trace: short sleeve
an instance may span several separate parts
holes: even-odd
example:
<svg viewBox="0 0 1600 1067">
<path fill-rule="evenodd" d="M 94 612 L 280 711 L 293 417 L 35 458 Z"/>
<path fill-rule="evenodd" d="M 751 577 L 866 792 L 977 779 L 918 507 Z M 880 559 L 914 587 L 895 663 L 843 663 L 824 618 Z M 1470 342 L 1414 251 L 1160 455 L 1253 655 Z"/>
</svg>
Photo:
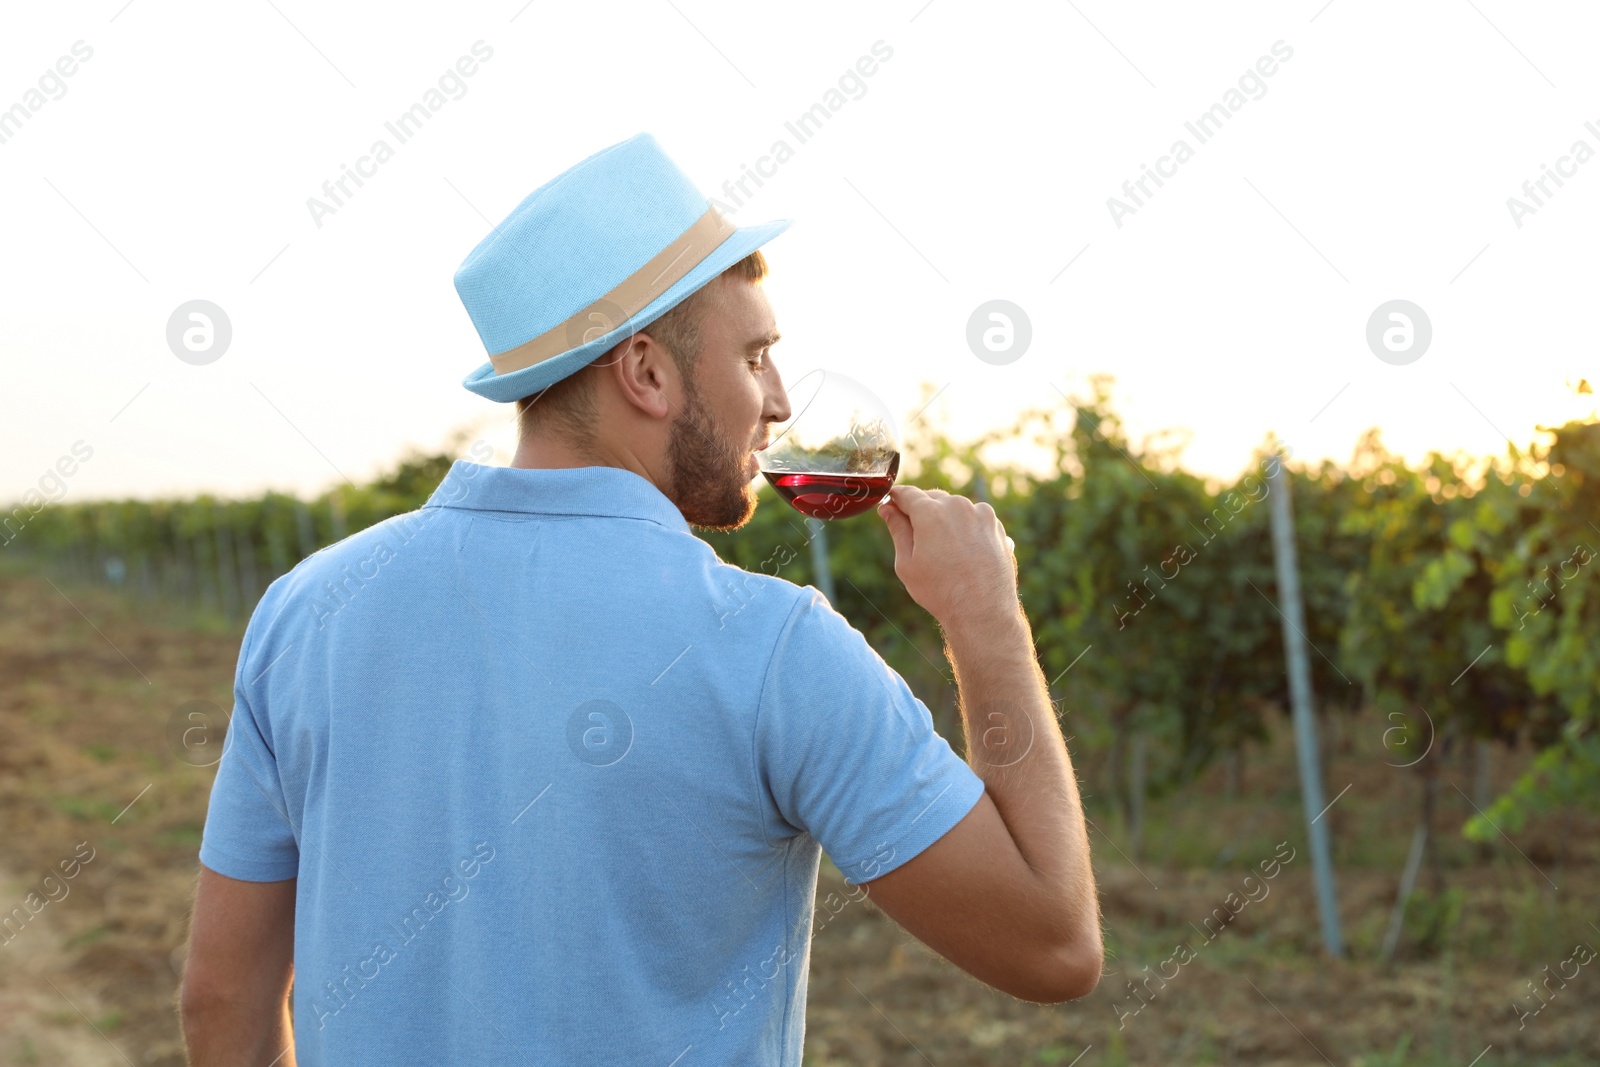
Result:
<svg viewBox="0 0 1600 1067">
<path fill-rule="evenodd" d="M 199 856 L 200 863 L 222 875 L 244 881 L 280 881 L 297 877 L 299 864 L 298 841 L 285 802 L 265 709 L 253 698 L 246 680 L 247 664 L 258 661 L 251 653 L 252 634 L 267 612 L 268 597 L 262 597 L 242 643 L 234 684 L 234 704 L 210 797 Z"/>
<path fill-rule="evenodd" d="M 765 678 L 755 729 L 755 768 L 776 810 L 771 836 L 808 832 L 830 856 L 851 884 L 872 880 L 904 864 L 939 839 L 971 811 L 985 791 L 982 780 L 934 729 L 930 711 L 852 626 L 814 589 L 807 586 L 779 635 Z"/>
</svg>

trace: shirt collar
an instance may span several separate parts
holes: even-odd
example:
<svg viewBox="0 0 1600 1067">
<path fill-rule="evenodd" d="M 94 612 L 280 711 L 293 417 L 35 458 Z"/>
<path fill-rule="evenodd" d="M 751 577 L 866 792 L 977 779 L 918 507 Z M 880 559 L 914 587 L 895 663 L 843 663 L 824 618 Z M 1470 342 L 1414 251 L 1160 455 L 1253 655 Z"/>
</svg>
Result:
<svg viewBox="0 0 1600 1067">
<path fill-rule="evenodd" d="M 644 519 L 674 531 L 689 533 L 691 528 L 679 510 L 651 481 L 627 469 L 605 466 L 567 468 L 520 468 L 489 466 L 458 459 L 423 507 L 450 507 L 481 511 Z"/>
</svg>

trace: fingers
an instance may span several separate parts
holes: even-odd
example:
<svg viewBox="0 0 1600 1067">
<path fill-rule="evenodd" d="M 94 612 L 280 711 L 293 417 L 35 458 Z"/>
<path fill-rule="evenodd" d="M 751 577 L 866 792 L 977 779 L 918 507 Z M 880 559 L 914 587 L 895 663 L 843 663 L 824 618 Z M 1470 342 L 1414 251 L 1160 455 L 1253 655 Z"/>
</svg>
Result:
<svg viewBox="0 0 1600 1067">
<path fill-rule="evenodd" d="M 884 500 L 884 506 L 895 508 L 908 518 L 914 508 L 919 509 L 929 499 L 926 492 L 913 486 L 896 484 L 891 486 Z"/>
<path fill-rule="evenodd" d="M 886 498 L 878 507 L 891 536 L 897 559 L 909 560 L 913 551 L 914 537 L 911 523 L 902 510 L 893 502 Z"/>
<path fill-rule="evenodd" d="M 890 486 L 889 495 L 897 500 L 903 497 L 911 499 L 930 497 L 947 497 L 951 495 L 947 491 L 936 488 L 925 489 L 908 484 L 901 483 Z"/>
<path fill-rule="evenodd" d="M 966 498 L 957 496 L 940 489 L 923 489 L 909 485 L 894 485 L 889 491 L 889 497 L 902 511 L 915 520 L 915 515 L 935 503 L 944 503 L 950 500 L 966 501 Z"/>
</svg>

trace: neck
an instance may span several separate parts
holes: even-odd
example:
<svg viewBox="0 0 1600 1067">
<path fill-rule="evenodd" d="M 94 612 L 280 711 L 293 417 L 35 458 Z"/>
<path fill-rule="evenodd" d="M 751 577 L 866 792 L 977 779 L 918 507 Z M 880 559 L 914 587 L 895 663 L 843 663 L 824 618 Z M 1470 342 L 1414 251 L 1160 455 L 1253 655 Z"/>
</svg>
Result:
<svg viewBox="0 0 1600 1067">
<path fill-rule="evenodd" d="M 521 438 L 509 467 L 523 469 L 555 469 L 591 466 L 606 466 L 629 470 L 662 489 L 664 483 L 651 469 L 644 459 L 628 448 L 600 440 L 587 450 L 567 441 L 554 440 L 533 435 L 526 435 Z"/>
</svg>

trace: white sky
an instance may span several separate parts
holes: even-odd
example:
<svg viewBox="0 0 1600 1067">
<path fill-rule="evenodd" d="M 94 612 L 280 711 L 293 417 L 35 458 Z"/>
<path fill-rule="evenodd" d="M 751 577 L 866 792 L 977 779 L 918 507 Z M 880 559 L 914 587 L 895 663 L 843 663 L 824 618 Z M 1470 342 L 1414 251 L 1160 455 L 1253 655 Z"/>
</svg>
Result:
<svg viewBox="0 0 1600 1067">
<path fill-rule="evenodd" d="M 99 0 L 75 5 L 8 5 L 0 48 L 0 110 L 17 103 L 79 39 L 94 53 L 0 148 L 0 195 L 6 207 L 0 275 L 0 499 L 17 498 L 81 438 L 95 453 L 70 480 L 70 498 L 325 489 L 343 474 L 358 482 L 389 466 L 408 444 L 433 449 L 464 425 L 507 449 L 515 410 L 468 394 L 459 381 L 487 357 L 451 285 L 463 256 L 534 187 L 601 147 L 649 130 L 708 196 L 783 137 L 796 153 L 733 217 L 741 224 L 789 216 L 795 225 L 767 246 L 785 379 L 825 365 L 865 380 L 905 423 L 928 387 L 944 389 L 927 413 L 963 437 L 1000 424 L 1103 371 L 1116 376 L 1115 405 L 1135 435 L 1184 427 L 1190 470 L 1232 477 L 1271 429 L 1305 458 L 1344 458 L 1369 425 L 1413 459 L 1430 448 L 1492 452 L 1596 406 L 1565 385 L 1599 368 L 1593 322 L 1600 159 L 1589 160 L 1518 229 L 1505 202 L 1581 139 L 1600 152 L 1600 76 L 1592 57 L 1600 13 L 1583 3 L 1321 1 L 1219 5 L 907 2 L 776 6 L 703 0 L 609 3 L 309 4 Z M 481 38 L 494 57 L 319 230 L 305 206 Z M 217 363 L 189 366 L 166 348 L 165 323 L 177 305 L 198 297 L 222 305 L 233 323 L 233 345 Z M 1395 297 L 1421 304 L 1433 322 L 1432 348 L 1407 367 L 1380 362 L 1364 343 L 1368 315 Z M 964 339 L 973 308 L 998 297 L 1025 308 L 1034 334 L 1028 353 L 1005 367 L 977 360 Z M 785 129 L 881 39 L 894 53 L 809 143 Z M 1281 39 L 1294 53 L 1207 144 L 1184 130 Z M 1119 230 L 1105 202 L 1182 137 L 1195 153 Z"/>
</svg>

